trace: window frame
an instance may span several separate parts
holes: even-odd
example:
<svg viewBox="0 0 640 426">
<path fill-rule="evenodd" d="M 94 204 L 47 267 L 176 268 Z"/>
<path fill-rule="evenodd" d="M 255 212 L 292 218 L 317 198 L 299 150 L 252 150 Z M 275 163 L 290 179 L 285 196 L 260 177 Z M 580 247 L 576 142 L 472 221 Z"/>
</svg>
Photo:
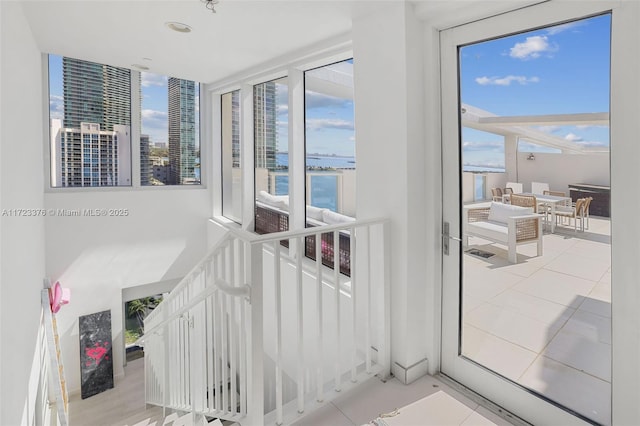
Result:
<svg viewBox="0 0 640 426">
<path fill-rule="evenodd" d="M 43 156 L 44 188 L 44 193 L 85 193 L 128 191 L 196 190 L 207 190 L 210 186 L 209 180 L 210 176 L 209 170 L 211 165 L 210 156 L 211 126 L 206 124 L 209 108 L 203 100 L 207 90 L 206 83 L 195 81 L 199 86 L 199 114 L 198 121 L 200 161 L 200 184 L 160 185 L 141 185 L 141 175 L 140 138 L 142 127 L 141 119 L 136 121 L 132 117 L 140 117 L 141 113 L 140 93 L 140 71 L 130 68 L 131 112 L 130 141 L 131 185 L 97 186 L 52 186 L 52 174 L 54 161 L 52 157 L 51 136 L 49 55 L 62 57 L 66 55 L 56 55 L 52 53 L 41 53 L 43 94 L 42 113 L 44 118 L 43 123 L 43 142 L 45 155 Z M 73 58 L 89 62 L 98 63 L 102 65 L 110 65 L 79 58 Z"/>
<path fill-rule="evenodd" d="M 212 133 L 213 165 L 221 166 L 222 156 L 220 96 L 237 89 L 241 91 L 241 108 L 245 108 L 241 114 L 242 128 L 245 136 L 241 135 L 241 149 L 244 153 L 245 162 L 243 173 L 243 215 L 241 225 L 222 215 L 222 187 L 221 173 L 215 173 L 216 177 L 213 181 L 213 217 L 223 223 L 237 226 L 250 232 L 255 232 L 255 159 L 253 129 L 253 86 L 287 77 L 289 96 L 288 108 L 289 112 L 289 201 L 289 230 L 300 230 L 306 228 L 305 151 L 305 115 L 304 92 L 304 72 L 313 69 L 354 58 L 351 41 L 346 38 L 336 45 L 335 41 L 323 49 L 321 48 L 315 53 L 303 56 L 290 56 L 283 58 L 276 64 L 264 71 L 256 71 L 250 72 L 236 79 L 224 80 L 207 85 L 206 101 L 212 105 L 211 109 L 214 129 Z"/>
</svg>

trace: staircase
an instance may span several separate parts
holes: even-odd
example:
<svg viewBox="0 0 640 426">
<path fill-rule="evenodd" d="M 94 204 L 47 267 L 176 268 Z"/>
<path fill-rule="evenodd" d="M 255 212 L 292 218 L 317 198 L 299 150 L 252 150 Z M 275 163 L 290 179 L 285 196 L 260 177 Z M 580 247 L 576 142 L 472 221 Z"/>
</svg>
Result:
<svg viewBox="0 0 640 426">
<path fill-rule="evenodd" d="M 132 425 L 133 426 L 204 426 L 208 425 L 213 426 L 223 426 L 223 423 L 219 419 L 215 419 L 208 421 L 203 415 L 195 415 L 192 413 L 188 413 L 181 415 L 177 413 L 171 413 L 166 417 L 157 419 L 157 416 L 148 417 Z M 161 408 L 159 413 L 162 413 Z"/>
<path fill-rule="evenodd" d="M 245 425 L 290 424 L 338 395 L 376 375 L 389 376 L 389 302 L 387 225 L 385 220 L 363 220 L 347 223 L 262 235 L 229 228 L 219 243 L 210 251 L 145 320 L 145 336 L 141 339 L 145 349 L 145 382 L 147 403 L 192 414 L 192 418 L 215 418 Z M 349 265 L 350 277 L 339 273 L 346 261 Z M 344 241 L 349 243 L 347 259 L 344 255 Z"/>
<path fill-rule="evenodd" d="M 158 408 L 159 413 L 155 413 L 150 416 L 143 419 L 130 426 L 204 426 L 208 425 L 215 426 L 223 426 L 223 423 L 219 419 L 215 419 L 208 421 L 204 416 L 200 415 L 194 416 L 193 412 L 180 415 L 177 413 L 173 413 L 163 418 L 162 417 L 162 409 Z M 141 415 L 143 416 L 148 413 L 149 410 Z M 128 422 L 125 426 L 129 426 Z"/>
</svg>

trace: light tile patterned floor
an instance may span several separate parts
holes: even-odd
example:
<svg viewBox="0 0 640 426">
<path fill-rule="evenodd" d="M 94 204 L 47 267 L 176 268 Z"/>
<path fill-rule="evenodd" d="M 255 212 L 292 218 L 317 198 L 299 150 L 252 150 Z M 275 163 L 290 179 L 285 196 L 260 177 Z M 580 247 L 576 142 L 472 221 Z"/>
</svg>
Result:
<svg viewBox="0 0 640 426">
<path fill-rule="evenodd" d="M 373 379 L 329 403 L 319 410 L 297 421 L 294 426 L 352 426 L 367 425 L 383 413 L 389 413 L 397 409 L 406 414 L 393 420 L 387 418 L 383 419 L 390 425 L 418 426 L 435 425 L 510 425 L 513 424 L 493 413 L 433 376 L 425 376 L 408 385 L 403 385 L 396 378 L 383 382 L 377 379 Z M 417 413 L 419 413 L 420 421 L 415 421 Z"/>
<path fill-rule="evenodd" d="M 506 426 L 512 424 L 486 409 L 438 379 L 430 376 L 425 376 L 410 384 L 404 385 L 394 378 L 383 382 L 375 377 L 370 380 L 297 421 L 296 426 L 344 426 L 365 425 L 383 413 L 387 413 L 433 395 L 441 394 L 418 404 L 419 408 L 425 410 L 423 421 L 415 425 L 495 425 Z M 161 424 L 161 408 L 151 406 L 145 410 L 143 374 L 143 358 L 129 362 L 125 370 L 125 377 L 116 380 L 115 388 L 84 400 L 76 396 L 70 398 L 70 424 L 77 426 L 93 426 L 110 425 L 117 426 L 132 425 L 151 416 Z M 401 423 L 407 426 L 414 426 L 409 423 Z"/>
<path fill-rule="evenodd" d="M 589 231 L 576 233 L 570 228 L 558 227 L 555 234 L 546 233 L 543 238 L 544 254 L 536 257 L 535 244 L 518 246 L 518 264 L 512 264 L 507 261 L 506 247 L 478 238 L 469 238 L 469 248 L 476 248 L 496 254 L 487 259 L 464 253 L 464 266 L 464 306 L 463 353 L 491 369 L 564 405 L 602 424 L 610 424 L 611 338 L 611 279 L 610 224 L 608 219 L 591 217 Z"/>
</svg>

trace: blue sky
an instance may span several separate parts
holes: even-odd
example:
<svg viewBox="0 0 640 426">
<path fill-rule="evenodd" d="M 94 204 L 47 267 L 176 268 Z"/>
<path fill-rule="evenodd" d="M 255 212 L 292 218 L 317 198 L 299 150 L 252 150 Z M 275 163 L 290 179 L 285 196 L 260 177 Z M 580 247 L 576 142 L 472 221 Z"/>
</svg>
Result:
<svg viewBox="0 0 640 426">
<path fill-rule="evenodd" d="M 463 103 L 477 107 L 497 115 L 530 115 L 572 113 L 609 112 L 609 97 L 610 15 L 603 15 L 587 19 L 466 46 L 460 49 L 461 98 Z M 464 128 L 463 133 L 463 163 L 471 165 L 504 166 L 504 144 L 501 136 Z M 545 126 L 536 129 L 588 146 L 609 146 L 609 129 L 605 126 Z M 519 150 L 524 151 L 553 151 L 548 149 L 521 142 Z"/>
</svg>

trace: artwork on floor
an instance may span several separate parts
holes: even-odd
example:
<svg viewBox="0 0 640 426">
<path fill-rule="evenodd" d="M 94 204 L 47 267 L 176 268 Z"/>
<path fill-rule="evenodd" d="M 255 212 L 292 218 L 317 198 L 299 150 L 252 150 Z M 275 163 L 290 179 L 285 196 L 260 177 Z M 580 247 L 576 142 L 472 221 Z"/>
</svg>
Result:
<svg viewBox="0 0 640 426">
<path fill-rule="evenodd" d="M 84 399 L 97 394 L 114 387 L 112 350 L 111 321 L 111 314 L 110 310 L 103 311 L 79 317 L 80 360 L 81 378 L 81 398 Z"/>
</svg>

